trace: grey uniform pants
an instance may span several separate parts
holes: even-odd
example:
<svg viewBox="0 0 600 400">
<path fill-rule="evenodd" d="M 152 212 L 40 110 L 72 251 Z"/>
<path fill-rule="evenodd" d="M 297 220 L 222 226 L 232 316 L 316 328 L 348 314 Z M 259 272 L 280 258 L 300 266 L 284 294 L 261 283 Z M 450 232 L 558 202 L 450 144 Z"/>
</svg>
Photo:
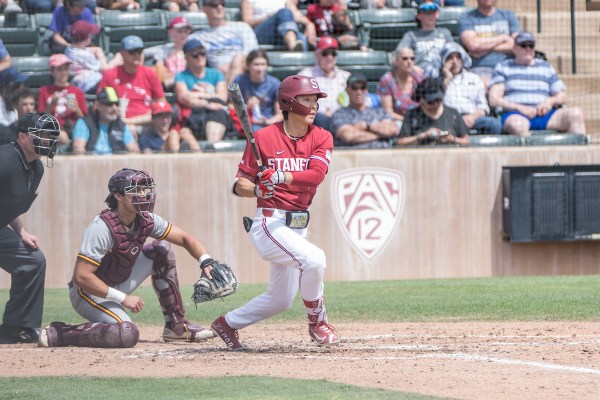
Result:
<svg viewBox="0 0 600 400">
<path fill-rule="evenodd" d="M 41 326 L 43 310 L 46 263 L 45 257 L 41 250 L 28 248 L 22 241 L 19 235 L 7 226 L 0 229 L 0 267 L 11 275 L 11 285 L 9 299 L 5 307 L 3 318 L 3 323 L 11 326 L 32 328 L 38 330 Z"/>
</svg>

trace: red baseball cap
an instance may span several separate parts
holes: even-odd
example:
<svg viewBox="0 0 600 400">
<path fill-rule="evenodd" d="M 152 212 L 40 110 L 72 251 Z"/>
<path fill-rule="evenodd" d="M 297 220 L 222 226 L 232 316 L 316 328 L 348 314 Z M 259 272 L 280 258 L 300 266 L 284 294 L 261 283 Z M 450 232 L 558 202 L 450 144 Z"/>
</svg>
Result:
<svg viewBox="0 0 600 400">
<path fill-rule="evenodd" d="M 173 110 L 172 109 L 171 105 L 166 101 L 157 101 L 152 104 L 152 113 L 153 117 L 155 115 L 167 113 L 171 114 Z"/>
<path fill-rule="evenodd" d="M 72 26 L 71 34 L 72 40 L 79 42 L 85 40 L 89 36 L 97 35 L 100 31 L 100 28 L 95 24 L 82 20 L 80 20 L 75 22 Z"/>
<path fill-rule="evenodd" d="M 338 42 L 335 38 L 328 36 L 322 36 L 318 41 L 317 45 L 317 49 L 322 50 L 329 48 L 339 49 L 338 48 Z"/>
<path fill-rule="evenodd" d="M 48 58 L 48 64 L 49 68 L 63 66 L 61 65 L 67 64 L 71 64 L 72 62 L 67 56 L 61 53 L 57 53 L 59 54 L 54 54 Z"/>
<path fill-rule="evenodd" d="M 191 25 L 188 19 L 182 16 L 178 16 L 171 19 L 171 20 L 168 26 L 168 29 L 178 28 L 182 28 L 186 27 L 191 28 Z"/>
</svg>

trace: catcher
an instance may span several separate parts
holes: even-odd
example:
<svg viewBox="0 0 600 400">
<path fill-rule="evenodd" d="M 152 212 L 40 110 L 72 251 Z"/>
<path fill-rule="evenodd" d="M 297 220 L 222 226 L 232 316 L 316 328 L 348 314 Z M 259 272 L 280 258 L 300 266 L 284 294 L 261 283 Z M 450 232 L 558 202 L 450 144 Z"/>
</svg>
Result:
<svg viewBox="0 0 600 400">
<path fill-rule="evenodd" d="M 109 194 L 105 201 L 109 208 L 97 215 L 85 231 L 75 266 L 73 279 L 68 285 L 70 289 L 70 299 L 75 311 L 90 322 L 74 326 L 55 321 L 41 331 L 38 345 L 45 347 L 76 346 L 87 347 L 127 348 L 135 346 L 139 337 L 138 327 L 132 323 L 127 311 L 138 313 L 145 307 L 144 301 L 132 293 L 150 275 L 165 319 L 163 337 L 164 341 L 180 341 L 195 342 L 213 338 L 213 331 L 186 321 L 177 275 L 174 251 L 170 247 L 170 243 L 184 247 L 192 257 L 199 260 L 203 280 L 212 282 L 213 275 L 225 276 L 221 271 L 225 270 L 235 279 L 229 269 L 211 258 L 203 244 L 190 234 L 171 224 L 153 212 L 156 194 L 153 178 L 146 171 L 124 168 L 111 177 L 108 184 Z M 144 245 L 148 236 L 156 239 L 151 244 Z"/>
</svg>

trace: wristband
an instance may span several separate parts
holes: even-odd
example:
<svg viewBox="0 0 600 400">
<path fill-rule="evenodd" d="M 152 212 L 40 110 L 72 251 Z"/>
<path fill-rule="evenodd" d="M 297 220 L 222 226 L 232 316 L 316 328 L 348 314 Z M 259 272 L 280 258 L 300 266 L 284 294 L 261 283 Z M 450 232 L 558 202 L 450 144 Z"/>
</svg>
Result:
<svg viewBox="0 0 600 400">
<path fill-rule="evenodd" d="M 200 268 L 202 269 L 211 264 L 211 263 L 215 261 L 207 254 L 202 255 L 199 260 L 200 262 Z"/>
<path fill-rule="evenodd" d="M 126 294 L 118 290 L 111 287 L 108 287 L 108 292 L 105 298 L 107 300 L 116 302 L 120 304 L 125 300 L 126 296 Z"/>
</svg>

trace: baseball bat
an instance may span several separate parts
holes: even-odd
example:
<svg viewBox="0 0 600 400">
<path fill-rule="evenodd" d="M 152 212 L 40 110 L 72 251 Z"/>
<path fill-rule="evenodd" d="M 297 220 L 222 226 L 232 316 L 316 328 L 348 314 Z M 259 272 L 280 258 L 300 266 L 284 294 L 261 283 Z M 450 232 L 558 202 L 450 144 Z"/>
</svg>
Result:
<svg viewBox="0 0 600 400">
<path fill-rule="evenodd" d="M 251 147 L 260 171 L 262 171 L 266 169 L 261 160 L 255 141 L 247 109 L 240 89 L 237 83 L 228 84 L 228 91 L 236 113 L 240 122 L 245 135 Z"/>
</svg>

